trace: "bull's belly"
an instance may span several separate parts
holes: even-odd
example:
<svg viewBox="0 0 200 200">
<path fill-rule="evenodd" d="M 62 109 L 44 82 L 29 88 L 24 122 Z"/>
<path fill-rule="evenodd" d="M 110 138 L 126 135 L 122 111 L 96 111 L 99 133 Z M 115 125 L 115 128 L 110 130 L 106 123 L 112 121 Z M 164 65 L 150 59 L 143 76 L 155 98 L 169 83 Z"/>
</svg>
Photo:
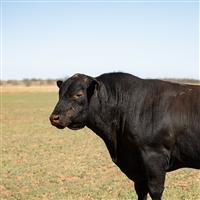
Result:
<svg viewBox="0 0 200 200">
<path fill-rule="evenodd" d="M 123 150 L 125 151 L 120 151 L 122 152 L 118 154 L 117 160 L 115 163 L 125 175 L 129 178 L 134 181 L 137 180 L 145 179 L 146 176 L 143 162 L 139 152 L 133 153 Z M 166 169 L 165 168 L 166 172 L 168 172 L 176 170 L 180 168 L 191 168 L 200 169 L 200 151 L 198 151 L 192 152 L 188 149 L 183 149 L 186 151 L 181 152 L 179 147 L 176 147 L 171 153 L 171 155 L 170 160 Z"/>
<path fill-rule="evenodd" d="M 176 170 L 182 168 L 187 168 L 200 169 L 200 161 L 191 161 L 191 160 L 187 162 L 182 162 L 178 161 L 173 163 L 173 165 L 170 165 L 167 169 L 166 171 L 168 172 Z"/>
<path fill-rule="evenodd" d="M 200 169 L 200 149 L 197 148 L 195 151 L 195 149 L 187 148 L 180 148 L 180 146 L 178 147 L 176 147 L 171 154 L 169 165 L 167 169 L 167 171 L 172 171 L 181 168 L 189 168 Z"/>
</svg>

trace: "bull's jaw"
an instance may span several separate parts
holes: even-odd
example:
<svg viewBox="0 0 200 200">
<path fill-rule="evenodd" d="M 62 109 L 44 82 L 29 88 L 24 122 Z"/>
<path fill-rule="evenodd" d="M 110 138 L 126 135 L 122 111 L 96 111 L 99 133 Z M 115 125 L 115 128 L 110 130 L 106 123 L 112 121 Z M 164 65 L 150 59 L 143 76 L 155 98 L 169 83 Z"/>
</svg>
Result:
<svg viewBox="0 0 200 200">
<path fill-rule="evenodd" d="M 81 129 L 85 127 L 86 126 L 80 123 L 75 123 L 77 124 L 69 124 L 67 127 L 72 130 L 77 130 Z"/>
</svg>

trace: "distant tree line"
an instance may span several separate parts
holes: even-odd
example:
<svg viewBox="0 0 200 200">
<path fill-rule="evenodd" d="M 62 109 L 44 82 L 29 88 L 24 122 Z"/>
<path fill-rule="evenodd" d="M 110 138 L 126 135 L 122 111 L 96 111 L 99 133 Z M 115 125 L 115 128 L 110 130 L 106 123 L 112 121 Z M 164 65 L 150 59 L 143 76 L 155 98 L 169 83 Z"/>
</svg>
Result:
<svg viewBox="0 0 200 200">
<path fill-rule="evenodd" d="M 55 79 L 47 79 L 45 80 L 41 79 L 37 79 L 34 78 L 32 79 L 15 80 L 11 80 L 3 81 L 1 79 L 0 84 L 1 85 L 23 85 L 28 87 L 29 86 L 35 86 L 40 85 L 38 86 L 42 85 L 40 86 L 45 85 L 55 85 L 56 81 Z"/>
<path fill-rule="evenodd" d="M 55 85 L 56 83 L 56 79 L 37 79 L 33 78 L 31 79 L 15 80 L 10 80 L 4 81 L 0 80 L 0 85 L 14 85 L 12 86 L 19 85 L 23 85 L 28 87 L 29 86 L 36 86 L 51 85 Z M 192 79 L 188 79 L 186 78 L 182 79 L 178 79 L 172 78 L 174 79 L 169 78 L 165 78 L 161 80 L 163 80 L 173 82 L 179 83 L 198 84 L 200 85 L 200 80 Z"/>
<path fill-rule="evenodd" d="M 193 84 L 200 84 L 200 80 L 194 79 L 184 78 L 180 79 L 176 78 L 178 79 L 174 78 L 167 78 L 163 79 L 163 80 L 171 82 L 179 83 L 186 84 L 184 83 Z"/>
</svg>

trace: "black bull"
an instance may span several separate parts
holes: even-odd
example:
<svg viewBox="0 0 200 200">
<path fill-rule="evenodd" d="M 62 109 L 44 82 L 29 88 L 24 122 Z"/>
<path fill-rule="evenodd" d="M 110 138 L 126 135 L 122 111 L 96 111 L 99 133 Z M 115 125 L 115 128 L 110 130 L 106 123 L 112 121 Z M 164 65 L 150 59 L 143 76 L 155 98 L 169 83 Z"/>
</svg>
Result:
<svg viewBox="0 0 200 200">
<path fill-rule="evenodd" d="M 130 179 L 134 181 L 135 189 L 139 200 L 146 200 L 148 192 L 153 200 L 160 200 L 163 192 L 166 172 L 185 167 L 200 169 L 200 86 L 184 85 L 155 80 L 141 79 L 132 75 L 123 73 L 108 73 L 95 78 L 81 74 L 77 74 L 63 82 L 58 80 L 57 84 L 59 89 L 59 100 L 50 118 L 51 123 L 58 128 L 63 128 L 67 127 L 74 130 L 87 126 L 103 139 L 108 149 L 113 161 Z"/>
</svg>

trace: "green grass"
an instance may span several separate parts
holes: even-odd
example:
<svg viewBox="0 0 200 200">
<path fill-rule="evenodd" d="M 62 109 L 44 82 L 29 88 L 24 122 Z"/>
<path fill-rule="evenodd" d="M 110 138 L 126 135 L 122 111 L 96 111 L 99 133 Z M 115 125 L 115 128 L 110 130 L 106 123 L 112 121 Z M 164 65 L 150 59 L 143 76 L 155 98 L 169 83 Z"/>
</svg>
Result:
<svg viewBox="0 0 200 200">
<path fill-rule="evenodd" d="M 133 189 L 133 184 L 112 162 L 103 141 L 88 129 L 83 129 L 79 131 L 59 130 L 50 125 L 48 118 L 57 100 L 57 93 L 14 93 L 3 94 L 3 108 L 1 111 L 1 124 L 2 128 L 1 141 L 1 172 L 0 199 L 5 200 L 97 200 L 122 200 L 137 199 Z M 164 200 L 200 200 L 200 173 L 198 170 L 186 169 L 182 169 L 168 174 L 165 187 Z"/>
</svg>

